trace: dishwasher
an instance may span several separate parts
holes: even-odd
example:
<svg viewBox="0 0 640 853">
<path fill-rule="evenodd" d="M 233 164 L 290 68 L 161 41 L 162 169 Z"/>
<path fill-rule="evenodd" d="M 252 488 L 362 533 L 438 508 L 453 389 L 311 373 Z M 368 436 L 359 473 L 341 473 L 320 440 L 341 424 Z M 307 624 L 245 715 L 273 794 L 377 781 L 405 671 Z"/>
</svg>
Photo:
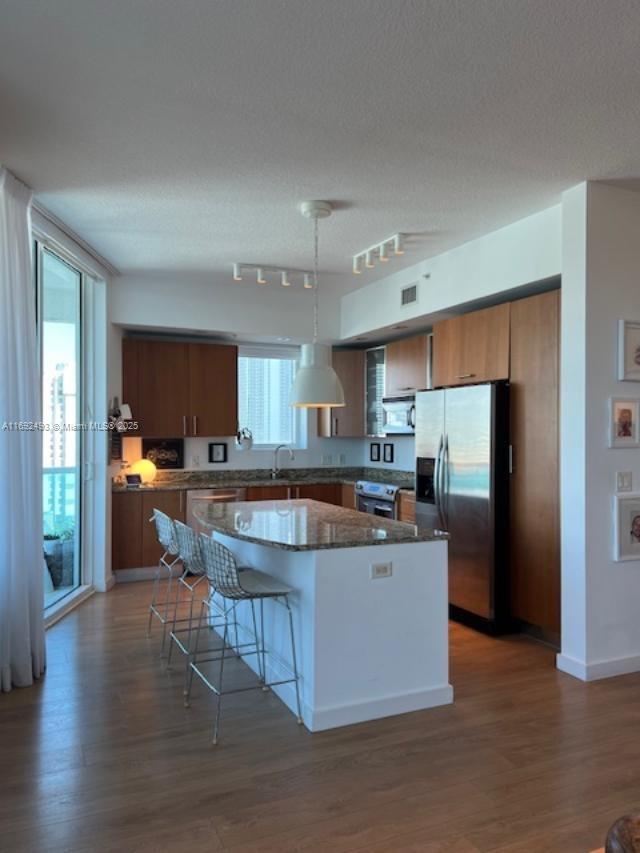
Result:
<svg viewBox="0 0 640 853">
<path fill-rule="evenodd" d="M 202 527 L 195 514 L 195 508 L 203 502 L 233 502 L 246 500 L 246 488 L 215 488 L 188 490 L 186 501 L 186 524 L 198 532 Z"/>
</svg>

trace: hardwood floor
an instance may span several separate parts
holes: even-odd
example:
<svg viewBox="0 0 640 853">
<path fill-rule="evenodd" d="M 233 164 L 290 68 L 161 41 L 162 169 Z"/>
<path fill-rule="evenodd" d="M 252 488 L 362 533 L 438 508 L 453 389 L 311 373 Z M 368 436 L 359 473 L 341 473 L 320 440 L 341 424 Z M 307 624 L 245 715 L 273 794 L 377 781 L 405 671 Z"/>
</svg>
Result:
<svg viewBox="0 0 640 853">
<path fill-rule="evenodd" d="M 640 676 L 631 675 L 585 685 L 555 670 L 553 652 L 524 638 L 490 639 L 454 624 L 451 629 L 454 705 L 312 735 L 301 727 L 273 695 L 254 692 L 227 697 L 220 746 L 209 746 L 213 706 L 211 693 L 197 686 L 191 709 L 182 708 L 182 666 L 167 674 L 158 656 L 158 627 L 149 642 L 144 635 L 149 584 L 123 584 L 107 595 L 96 595 L 48 632 L 48 670 L 40 685 L 0 696 L 0 850 L 80 853 L 190 851 L 354 851 L 406 853 L 583 853 L 601 845 L 607 828 L 617 817 L 640 806 Z"/>
</svg>

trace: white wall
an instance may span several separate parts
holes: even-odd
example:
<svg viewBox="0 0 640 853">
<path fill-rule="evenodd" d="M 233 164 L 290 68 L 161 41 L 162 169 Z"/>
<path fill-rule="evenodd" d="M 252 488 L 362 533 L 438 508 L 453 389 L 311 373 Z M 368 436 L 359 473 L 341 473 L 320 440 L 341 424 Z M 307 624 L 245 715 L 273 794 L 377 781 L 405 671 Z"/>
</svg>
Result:
<svg viewBox="0 0 640 853">
<path fill-rule="evenodd" d="M 346 339 L 424 315 L 429 315 L 558 275 L 561 270 L 561 206 L 557 205 L 380 280 L 344 296 L 341 305 L 341 338 Z M 400 288 L 418 281 L 419 302 L 404 308 L 400 307 Z M 430 274 L 429 279 L 424 279 L 424 274 Z"/>
<path fill-rule="evenodd" d="M 400 471 L 415 471 L 415 437 L 408 435 L 404 436 L 398 436 L 368 439 L 364 442 L 362 466 L 378 469 L 388 469 Z M 385 463 L 382 458 L 384 443 L 391 443 L 394 447 L 394 460 L 393 464 Z M 377 463 L 370 460 L 370 447 L 372 443 L 379 443 L 380 447 L 381 461 Z"/>
<path fill-rule="evenodd" d="M 298 287 L 283 288 L 275 282 L 261 287 L 250 281 L 235 284 L 215 282 L 212 277 L 150 275 L 146 276 L 121 276 L 113 279 L 110 295 L 111 321 L 122 326 L 151 329 L 170 329 L 208 333 L 233 333 L 240 339 L 287 337 L 295 341 L 310 340 L 312 333 L 312 292 Z M 322 339 L 333 340 L 339 337 L 339 300 L 320 289 L 320 335 Z"/>
<path fill-rule="evenodd" d="M 616 471 L 632 471 L 636 488 L 640 487 L 640 452 L 632 449 L 607 449 L 608 397 L 618 395 L 640 396 L 640 384 L 616 381 L 617 319 L 640 319 L 640 194 L 594 182 L 574 188 L 563 197 L 562 372 L 561 377 L 562 517 L 562 652 L 557 665 L 581 678 L 590 679 L 640 669 L 640 620 L 637 615 L 640 598 L 640 561 L 617 563 L 613 561 L 613 501 Z"/>
</svg>

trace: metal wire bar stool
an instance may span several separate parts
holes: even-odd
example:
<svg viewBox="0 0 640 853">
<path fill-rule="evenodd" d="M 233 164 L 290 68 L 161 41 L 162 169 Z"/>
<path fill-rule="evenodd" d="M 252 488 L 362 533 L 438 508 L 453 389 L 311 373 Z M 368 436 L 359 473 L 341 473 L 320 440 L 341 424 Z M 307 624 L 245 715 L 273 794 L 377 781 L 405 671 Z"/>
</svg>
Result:
<svg viewBox="0 0 640 853">
<path fill-rule="evenodd" d="M 177 593 L 175 599 L 167 663 L 170 667 L 174 642 L 182 654 L 186 655 L 188 660 L 191 653 L 191 644 L 194 633 L 194 618 L 193 614 L 195 597 L 198 586 L 203 582 L 207 583 L 207 577 L 201 556 L 198 534 L 191 528 L 180 521 L 175 519 L 174 526 L 179 555 L 185 569 L 177 582 Z M 180 604 L 186 604 L 188 616 L 178 616 Z M 208 589 L 205 597 L 209 596 Z"/>
<path fill-rule="evenodd" d="M 162 635 L 161 656 L 165 650 L 167 625 L 170 620 L 170 609 L 174 603 L 171 597 L 174 567 L 180 562 L 179 552 L 173 520 L 168 516 L 156 508 L 154 508 L 152 517 L 148 521 L 155 524 L 158 541 L 164 549 L 163 553 L 159 560 L 158 567 L 155 573 L 152 594 L 152 598 L 149 609 L 149 617 L 147 629 L 147 637 L 151 634 L 152 621 L 155 616 L 162 624 Z M 166 573 L 166 586 L 164 596 L 159 600 L 162 579 L 160 577 Z"/>
<path fill-rule="evenodd" d="M 216 593 L 235 607 L 240 600 L 250 601 L 255 642 L 243 644 L 250 648 L 241 655 L 257 655 L 259 682 L 255 685 L 227 690 L 223 689 L 224 664 L 227 656 L 229 621 L 225 621 L 221 648 L 217 656 L 209 657 L 194 654 L 190 662 L 185 701 L 185 705 L 189 707 L 194 672 L 217 697 L 213 736 L 213 745 L 218 743 L 222 695 L 260 688 L 265 689 L 294 682 L 295 688 L 298 724 L 302 722 L 295 640 L 292 614 L 288 599 L 292 589 L 272 576 L 251 568 L 240 568 L 233 553 L 223 545 L 205 534 L 200 534 L 201 557 L 209 580 L 211 592 L 210 596 L 202 602 L 197 632 L 201 631 L 205 622 L 205 615 L 211 604 L 210 600 Z M 259 600 L 261 605 L 265 599 L 271 599 L 287 609 L 290 634 L 292 659 L 292 677 L 270 682 L 266 680 L 266 654 L 264 638 L 264 620 L 261 618 L 261 635 L 257 633 L 254 601 Z M 220 664 L 218 683 L 214 684 L 201 669 L 201 664 L 219 660 Z M 198 648 L 198 639 L 194 646 Z"/>
</svg>

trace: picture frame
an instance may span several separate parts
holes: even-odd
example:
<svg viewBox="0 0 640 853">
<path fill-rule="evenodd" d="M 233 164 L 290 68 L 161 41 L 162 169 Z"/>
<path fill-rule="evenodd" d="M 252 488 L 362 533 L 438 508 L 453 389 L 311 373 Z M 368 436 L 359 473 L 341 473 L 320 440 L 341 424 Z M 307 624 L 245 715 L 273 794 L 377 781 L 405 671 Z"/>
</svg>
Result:
<svg viewBox="0 0 640 853">
<path fill-rule="evenodd" d="M 629 561 L 640 561 L 640 493 L 632 493 L 616 494 L 614 500 L 614 527 L 615 531 L 614 560 L 618 562 Z"/>
<path fill-rule="evenodd" d="M 631 321 L 620 319 L 618 323 L 618 379 L 622 381 L 631 381 L 640 382 L 640 321 Z"/>
<path fill-rule="evenodd" d="M 394 443 L 384 443 L 383 448 L 383 462 L 391 464 L 394 462 Z"/>
<path fill-rule="evenodd" d="M 380 456 L 380 442 L 372 442 L 370 445 L 370 461 L 375 462 L 380 462 L 381 457 Z"/>
<path fill-rule="evenodd" d="M 209 463 L 226 463 L 228 459 L 228 448 L 226 442 L 211 442 L 208 446 L 209 451 L 208 458 Z"/>
<path fill-rule="evenodd" d="M 640 398 L 612 397 L 609 401 L 609 448 L 640 447 Z"/>
</svg>

